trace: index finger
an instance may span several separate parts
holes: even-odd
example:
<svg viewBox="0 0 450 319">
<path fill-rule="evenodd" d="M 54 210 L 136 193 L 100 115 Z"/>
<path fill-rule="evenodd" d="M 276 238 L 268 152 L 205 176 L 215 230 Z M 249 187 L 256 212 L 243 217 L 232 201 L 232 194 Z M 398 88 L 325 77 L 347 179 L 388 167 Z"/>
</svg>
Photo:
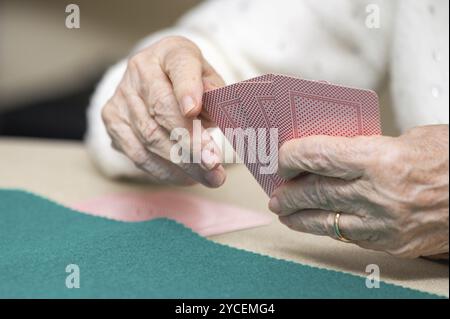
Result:
<svg viewBox="0 0 450 319">
<path fill-rule="evenodd" d="M 161 67 L 170 80 L 173 88 L 174 94 L 184 116 L 196 117 L 201 111 L 201 102 L 204 89 L 202 75 L 203 71 L 202 58 L 200 50 L 192 44 L 186 41 L 188 43 L 166 52 L 162 60 Z"/>
</svg>

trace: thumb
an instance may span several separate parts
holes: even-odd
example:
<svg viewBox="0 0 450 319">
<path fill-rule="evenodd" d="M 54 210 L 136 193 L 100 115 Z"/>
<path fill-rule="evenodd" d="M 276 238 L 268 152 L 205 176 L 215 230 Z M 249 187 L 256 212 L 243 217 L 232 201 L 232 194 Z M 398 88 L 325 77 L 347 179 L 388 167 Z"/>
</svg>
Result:
<svg viewBox="0 0 450 319">
<path fill-rule="evenodd" d="M 348 137 L 326 136 L 310 136 L 303 138 L 290 140 L 284 143 L 279 151 L 279 173 L 281 177 L 289 179 L 294 177 L 301 173 L 307 172 L 319 175 L 346 179 L 349 180 L 357 178 L 363 175 L 365 169 L 372 159 L 375 147 L 374 138 L 369 136 Z"/>
<path fill-rule="evenodd" d="M 173 51 L 166 56 L 165 61 L 163 65 L 163 69 L 171 81 L 174 93 L 180 108 L 182 114 L 188 117 L 196 117 L 201 111 L 201 103 L 203 91 L 202 71 L 201 54 L 190 49 L 181 49 Z"/>
</svg>

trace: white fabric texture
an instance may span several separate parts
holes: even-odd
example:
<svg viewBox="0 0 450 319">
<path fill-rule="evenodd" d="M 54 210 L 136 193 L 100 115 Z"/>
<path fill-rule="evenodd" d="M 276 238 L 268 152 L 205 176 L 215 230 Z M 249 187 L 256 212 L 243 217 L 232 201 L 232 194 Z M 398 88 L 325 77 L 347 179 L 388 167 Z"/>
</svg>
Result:
<svg viewBox="0 0 450 319">
<path fill-rule="evenodd" d="M 211 0 L 203 3 L 184 15 L 174 27 L 157 32 L 142 40 L 134 51 L 141 49 L 168 35 L 182 35 L 194 41 L 201 49 L 205 57 L 222 76 L 228 84 L 265 73 L 281 73 L 309 79 L 324 80 L 334 83 L 377 90 L 388 80 L 392 98 L 394 122 L 401 132 L 416 126 L 430 124 L 449 124 L 449 49 L 448 0 L 442 0 L 319 0 L 283 0 L 279 1 L 263 0 Z M 102 107 L 113 94 L 126 68 L 126 58 L 110 69 L 99 84 L 88 111 L 88 129 L 86 141 L 90 154 L 103 172 L 110 177 L 137 177 L 143 174 L 123 155 L 113 149 L 100 115 Z M 371 3 L 379 7 L 380 28 L 367 28 L 366 20 L 371 11 L 366 10 Z"/>
</svg>

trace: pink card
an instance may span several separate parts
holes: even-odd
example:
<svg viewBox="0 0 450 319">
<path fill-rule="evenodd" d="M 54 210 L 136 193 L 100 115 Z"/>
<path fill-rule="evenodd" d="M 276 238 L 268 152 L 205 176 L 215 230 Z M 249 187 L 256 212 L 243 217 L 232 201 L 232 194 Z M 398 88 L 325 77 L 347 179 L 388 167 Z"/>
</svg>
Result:
<svg viewBox="0 0 450 319">
<path fill-rule="evenodd" d="M 276 75 L 273 80 L 273 90 L 276 102 L 276 108 L 279 114 L 278 124 L 282 141 L 293 138 L 297 138 L 313 135 L 349 136 L 366 135 L 381 135 L 381 128 L 377 94 L 370 90 L 346 87 L 325 82 L 300 79 L 280 75 Z"/>
<path fill-rule="evenodd" d="M 75 204 L 71 208 L 85 213 L 120 221 L 129 222 L 140 222 L 157 218 L 167 218 L 175 220 L 190 228 L 201 235 L 206 236 L 215 235 L 243 229 L 266 225 L 273 221 L 270 215 L 235 206 L 206 199 L 195 195 L 171 191 L 160 191 L 162 192 L 140 193 L 122 193 L 103 196 Z"/>
<path fill-rule="evenodd" d="M 273 74 L 267 74 L 259 76 L 240 82 L 240 83 L 244 83 L 261 82 L 272 82 L 273 79 L 275 75 Z"/>
<path fill-rule="evenodd" d="M 248 82 L 237 85 L 237 90 L 241 101 L 241 105 L 247 110 L 247 114 L 251 114 L 247 118 L 247 124 L 246 128 L 251 128 L 255 129 L 256 137 L 255 141 L 249 141 L 256 145 L 259 167 L 259 171 L 253 174 L 266 193 L 270 196 L 274 189 L 281 185 L 284 181 L 276 174 L 278 166 L 278 149 L 281 144 L 278 135 L 278 129 L 274 113 L 275 109 L 274 98 L 272 90 L 272 84 L 268 82 L 252 83 Z M 275 140 L 271 140 L 271 129 L 275 129 L 277 133 Z M 274 172 L 270 174 L 263 173 L 262 168 L 266 168 L 266 171 Z"/>
<path fill-rule="evenodd" d="M 241 82 L 229 86 L 205 93 L 203 100 L 203 104 L 210 116 L 217 124 L 225 134 L 241 159 L 242 159 L 249 170 L 268 195 L 270 195 L 275 188 L 281 184 L 281 179 L 275 174 L 267 174 L 266 172 L 271 171 L 276 172 L 277 167 L 264 167 L 271 163 L 277 165 L 277 158 L 271 161 L 269 157 L 266 162 L 262 164 L 260 160 L 260 152 L 265 150 L 264 154 L 275 155 L 274 149 L 279 146 L 275 143 L 270 143 L 269 128 L 272 127 L 264 109 L 264 104 L 269 104 L 273 102 L 270 82 Z M 254 135 L 245 133 L 244 146 L 243 150 L 237 143 L 236 135 L 232 140 L 226 133 L 228 128 L 254 129 Z M 259 130 L 258 129 L 264 129 L 261 135 Z"/>
<path fill-rule="evenodd" d="M 267 133 L 272 128 L 276 128 L 278 132 L 278 145 L 271 144 L 268 134 L 265 138 L 265 143 L 257 138 L 249 139 L 246 141 L 254 144 L 258 152 L 265 149 L 267 154 L 274 154 L 274 147 L 280 147 L 286 140 L 314 135 L 352 136 L 363 135 L 381 135 L 381 128 L 378 104 L 378 98 L 375 92 L 369 90 L 346 87 L 321 81 L 299 79 L 282 75 L 267 74 L 205 93 L 203 102 L 204 107 L 211 117 L 225 134 L 227 128 L 257 129 L 265 129 Z M 276 187 L 284 181 L 276 174 L 262 174 L 261 170 L 265 163 L 248 161 L 251 151 L 239 149 L 234 141 L 230 141 L 233 146 L 252 174 L 269 196 Z"/>
</svg>

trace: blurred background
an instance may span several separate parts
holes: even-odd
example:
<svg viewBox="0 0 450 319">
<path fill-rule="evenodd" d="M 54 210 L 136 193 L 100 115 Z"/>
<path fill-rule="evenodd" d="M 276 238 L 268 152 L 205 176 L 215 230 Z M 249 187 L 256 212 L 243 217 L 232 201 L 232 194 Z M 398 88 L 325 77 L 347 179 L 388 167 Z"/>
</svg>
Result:
<svg viewBox="0 0 450 319">
<path fill-rule="evenodd" d="M 107 67 L 126 55 L 141 38 L 157 30 L 170 25 L 184 12 L 199 2 L 199 0 L 133 0 L 130 6 L 130 1 L 116 0 L 78 0 L 74 3 L 80 6 L 81 29 L 67 29 L 65 25 L 66 16 L 65 9 L 71 1 L 51 0 L 0 0 L 0 136 L 25 136 L 81 140 L 86 127 L 85 112 L 96 84 Z"/>
</svg>

